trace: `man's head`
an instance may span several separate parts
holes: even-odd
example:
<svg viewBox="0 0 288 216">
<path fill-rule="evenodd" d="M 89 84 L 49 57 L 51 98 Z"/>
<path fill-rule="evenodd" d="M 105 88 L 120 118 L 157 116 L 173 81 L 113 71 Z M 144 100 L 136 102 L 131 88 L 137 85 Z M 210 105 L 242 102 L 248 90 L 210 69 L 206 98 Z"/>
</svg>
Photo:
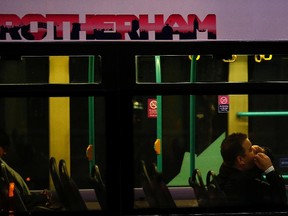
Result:
<svg viewBox="0 0 288 216">
<path fill-rule="evenodd" d="M 236 168 L 240 170 L 248 170 L 254 167 L 255 166 L 254 159 L 255 154 L 251 143 L 246 134 L 242 133 L 233 133 L 224 139 L 221 145 L 221 153 L 224 163 L 229 166 L 232 167 Z"/>
<path fill-rule="evenodd" d="M 9 137 L 5 131 L 1 130 L 0 131 L 0 157 L 3 157 L 7 152 L 10 145 L 10 141 Z"/>
</svg>

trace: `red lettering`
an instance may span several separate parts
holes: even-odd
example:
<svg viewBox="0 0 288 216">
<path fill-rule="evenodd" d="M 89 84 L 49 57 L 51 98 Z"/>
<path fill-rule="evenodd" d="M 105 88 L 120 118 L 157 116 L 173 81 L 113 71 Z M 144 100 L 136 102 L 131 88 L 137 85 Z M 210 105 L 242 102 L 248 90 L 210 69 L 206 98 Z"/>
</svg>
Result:
<svg viewBox="0 0 288 216">
<path fill-rule="evenodd" d="M 64 22 L 68 22 L 70 26 L 69 32 L 72 33 L 73 23 L 79 23 L 79 15 L 68 14 L 62 15 L 64 14 L 48 14 L 47 17 L 47 22 L 50 21 L 52 21 L 54 24 L 54 39 L 59 40 L 63 40 L 63 24 Z"/>
<path fill-rule="evenodd" d="M 19 31 L 21 24 L 21 20 L 17 15 L 13 14 L 0 14 L 0 39 L 2 40 L 6 40 L 6 34 L 9 33 L 12 40 L 21 40 L 21 35 L 20 37 Z"/>
<path fill-rule="evenodd" d="M 188 24 L 181 15 L 177 14 L 172 14 L 174 15 L 170 15 L 166 21 L 165 24 L 168 25 L 173 28 L 174 33 L 175 32 L 177 31 L 179 33 L 185 33 L 191 31 L 193 28 L 193 22 L 192 24 L 190 23 Z"/>
<path fill-rule="evenodd" d="M 27 14 L 20 18 L 14 14 L 0 14 L 0 40 L 7 40 L 7 35 L 10 36 L 12 40 L 20 40 L 24 39 L 29 40 L 63 40 L 66 35 L 66 37 L 71 36 L 66 40 L 80 40 L 80 32 L 86 33 L 86 40 L 148 40 L 152 32 L 155 34 L 155 38 L 150 38 L 150 40 L 173 40 L 173 34 L 179 34 L 179 40 L 192 39 L 197 39 L 197 32 L 203 32 L 208 31 L 208 39 L 216 39 L 216 14 L 208 14 L 202 22 L 195 14 L 190 14 L 187 16 L 187 20 L 180 14 L 171 14 L 165 22 L 163 13 L 154 15 L 154 20 L 147 14 L 140 14 L 139 17 L 133 14 L 109 15 L 99 15 L 87 14 L 85 17 L 86 19 L 84 23 L 79 23 L 79 15 L 73 14 L 47 14 L 46 16 L 39 14 Z M 49 28 L 53 25 L 53 29 Z M 49 37 L 45 37 L 49 34 Z"/>
<path fill-rule="evenodd" d="M 43 16 L 39 14 L 26 14 L 22 19 L 23 26 L 21 28 L 21 33 L 24 38 L 28 40 L 42 40 L 45 36 L 47 32 L 47 27 L 46 18 Z M 37 31 L 33 29 L 33 31 L 31 31 L 31 24 L 32 26 L 34 22 L 35 26 L 36 28 L 37 26 Z"/>
<path fill-rule="evenodd" d="M 134 20 L 138 20 L 138 18 L 134 15 L 117 15 L 116 28 L 118 33 L 120 33 L 122 37 L 122 39 L 125 39 L 125 33 L 131 32 L 132 30 L 132 21 Z"/>
<path fill-rule="evenodd" d="M 164 25 L 164 16 L 162 15 L 155 15 L 155 22 L 153 23 L 149 23 L 148 19 L 148 15 L 140 15 L 139 17 L 140 31 L 150 32 L 149 31 L 161 32 Z"/>
<path fill-rule="evenodd" d="M 194 22 L 194 29 L 198 29 L 199 31 L 203 32 L 207 30 L 208 30 L 208 39 L 216 39 L 216 15 L 214 14 L 210 14 L 205 17 L 205 18 L 201 23 L 201 20 L 195 15 L 188 15 L 188 22 Z M 196 23 L 199 26 L 195 26 Z"/>
<path fill-rule="evenodd" d="M 80 25 L 83 27 L 81 29 L 87 32 L 85 33 L 91 35 L 95 34 L 95 31 L 106 33 L 104 32 L 116 32 L 116 30 L 115 19 L 116 15 L 86 15 L 86 23 Z"/>
</svg>

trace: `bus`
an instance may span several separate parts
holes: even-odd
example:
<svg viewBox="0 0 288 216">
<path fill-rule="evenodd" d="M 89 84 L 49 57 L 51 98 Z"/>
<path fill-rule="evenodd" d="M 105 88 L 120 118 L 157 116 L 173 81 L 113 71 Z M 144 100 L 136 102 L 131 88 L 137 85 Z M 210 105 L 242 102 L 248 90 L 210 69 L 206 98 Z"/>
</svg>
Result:
<svg viewBox="0 0 288 216">
<path fill-rule="evenodd" d="M 288 87 L 287 58 L 286 1 L 280 0 L 276 3 L 265 0 L 251 2 L 205 1 L 157 1 L 151 0 L 139 2 L 128 0 L 121 3 L 111 0 L 99 3 L 89 0 L 84 3 L 68 0 L 58 1 L 52 0 L 39 2 L 30 0 L 24 2 L 3 0 L 0 9 L 0 113 L 1 117 L 0 128 L 8 134 L 11 144 L 4 160 L 12 167 L 19 172 L 33 192 L 40 193 L 44 189 L 50 190 L 57 199 L 61 197 L 51 172 L 51 158 L 55 158 L 57 167 L 64 159 L 68 175 L 80 197 L 85 203 L 83 214 L 103 215 L 188 214 L 225 213 L 233 210 L 201 207 L 194 190 L 188 182 L 195 169 L 201 170 L 204 183 L 207 179 L 206 174 L 212 170 L 217 174 L 222 161 L 220 146 L 226 136 L 234 132 L 246 133 L 253 144 L 270 147 L 275 155 L 275 162 L 286 183 L 288 176 L 288 155 L 286 129 L 288 114 Z M 143 178 L 143 164 L 148 174 L 156 171 L 161 177 L 163 187 L 170 201 L 165 207 L 154 205 L 145 188 Z M 95 164 L 101 173 L 103 196 L 95 184 Z M 48 213 L 62 213 L 74 211 L 65 206 Z M 256 213 L 239 206 L 233 213 Z M 272 211 L 266 206 L 261 206 L 256 212 L 267 212 Z M 105 206 L 101 201 L 104 195 Z"/>
</svg>

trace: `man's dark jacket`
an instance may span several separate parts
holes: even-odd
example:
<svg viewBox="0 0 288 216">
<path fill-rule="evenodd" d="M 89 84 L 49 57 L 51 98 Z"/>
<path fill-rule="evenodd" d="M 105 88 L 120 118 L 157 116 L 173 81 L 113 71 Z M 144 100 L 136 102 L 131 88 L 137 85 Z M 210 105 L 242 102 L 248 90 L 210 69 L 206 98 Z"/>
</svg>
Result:
<svg viewBox="0 0 288 216">
<path fill-rule="evenodd" d="M 278 171 L 273 171 L 265 175 L 265 179 L 262 174 L 262 173 L 255 169 L 254 171 L 244 172 L 228 166 L 222 164 L 220 168 L 219 173 L 215 179 L 215 180 L 220 188 L 226 195 L 226 205 L 233 206 L 251 206 L 255 207 L 260 206 L 285 206 L 287 202 L 286 192 L 284 179 L 276 172 Z"/>
</svg>

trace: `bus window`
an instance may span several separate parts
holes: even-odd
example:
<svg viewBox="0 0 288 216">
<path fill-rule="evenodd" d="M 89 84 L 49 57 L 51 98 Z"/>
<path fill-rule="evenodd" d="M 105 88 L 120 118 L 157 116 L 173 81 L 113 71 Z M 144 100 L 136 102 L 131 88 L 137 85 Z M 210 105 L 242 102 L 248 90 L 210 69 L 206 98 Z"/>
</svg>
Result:
<svg viewBox="0 0 288 216">
<path fill-rule="evenodd" d="M 222 162 L 220 151 L 220 144 L 226 135 L 235 132 L 247 133 L 252 143 L 270 148 L 273 152 L 275 157 L 275 162 L 287 183 L 287 163 L 288 151 L 284 149 L 287 141 L 285 134 L 288 113 L 287 94 L 254 94 L 250 93 L 228 94 L 191 94 L 187 91 L 186 95 L 134 95 L 133 100 L 133 112 L 134 178 L 136 208 L 146 207 L 138 203 L 139 194 L 137 189 L 143 187 L 142 160 L 147 164 L 155 164 L 162 175 L 164 181 L 170 189 L 182 187 L 189 187 L 188 179 L 193 169 L 198 168 L 202 171 L 204 182 L 206 173 L 212 169 L 216 174 Z M 136 56 L 136 84 L 194 83 L 199 84 L 207 82 L 234 83 L 241 83 L 275 81 L 287 81 L 287 55 L 235 55 L 231 58 L 207 55 L 201 57 L 193 62 L 189 56 Z M 147 166 L 147 171 L 151 173 L 151 167 Z"/>
</svg>

